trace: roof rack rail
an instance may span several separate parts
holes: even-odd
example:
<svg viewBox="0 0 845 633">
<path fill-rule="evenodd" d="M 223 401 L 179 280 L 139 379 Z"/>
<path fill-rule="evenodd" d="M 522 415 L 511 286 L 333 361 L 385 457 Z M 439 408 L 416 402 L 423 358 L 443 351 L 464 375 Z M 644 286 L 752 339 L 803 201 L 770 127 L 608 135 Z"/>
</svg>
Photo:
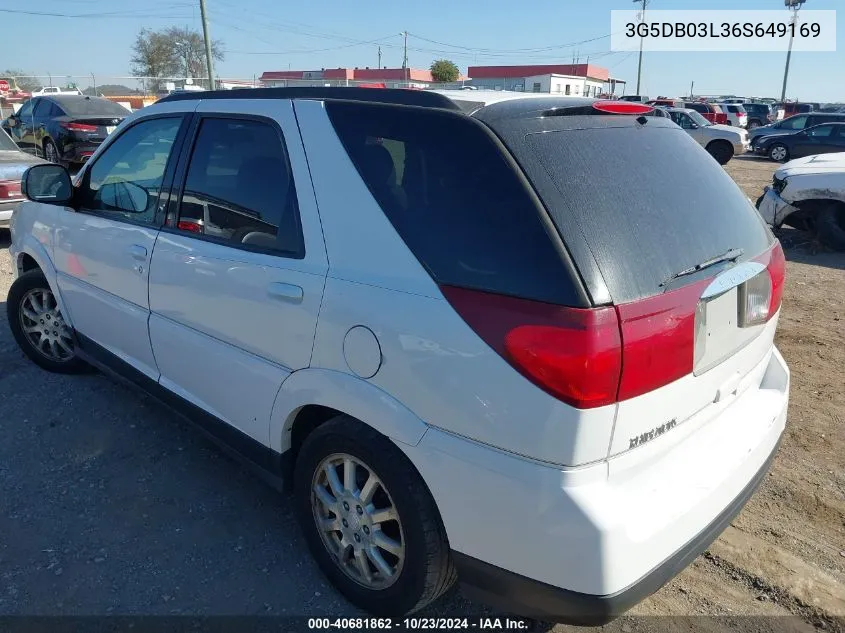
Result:
<svg viewBox="0 0 845 633">
<path fill-rule="evenodd" d="M 174 93 L 158 100 L 159 103 L 186 100 L 237 99 L 311 99 L 356 101 L 428 107 L 455 110 L 461 109 L 452 100 L 441 94 L 421 90 L 401 89 L 382 89 L 351 87 L 273 87 L 248 90 L 230 90 L 198 91 Z"/>
</svg>

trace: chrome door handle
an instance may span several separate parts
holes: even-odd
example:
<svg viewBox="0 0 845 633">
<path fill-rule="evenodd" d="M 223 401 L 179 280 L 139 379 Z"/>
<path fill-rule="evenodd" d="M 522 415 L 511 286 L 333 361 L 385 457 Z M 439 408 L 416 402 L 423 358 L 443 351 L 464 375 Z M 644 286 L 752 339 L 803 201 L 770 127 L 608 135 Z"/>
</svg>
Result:
<svg viewBox="0 0 845 633">
<path fill-rule="evenodd" d="M 131 245 L 129 248 L 129 252 L 132 257 L 137 260 L 144 261 L 147 259 L 147 250 L 144 246 L 138 245 Z"/>
<path fill-rule="evenodd" d="M 267 289 L 268 295 L 276 299 L 293 303 L 301 303 L 303 299 L 303 289 L 297 285 L 285 283 L 278 282 L 269 284 Z"/>
</svg>

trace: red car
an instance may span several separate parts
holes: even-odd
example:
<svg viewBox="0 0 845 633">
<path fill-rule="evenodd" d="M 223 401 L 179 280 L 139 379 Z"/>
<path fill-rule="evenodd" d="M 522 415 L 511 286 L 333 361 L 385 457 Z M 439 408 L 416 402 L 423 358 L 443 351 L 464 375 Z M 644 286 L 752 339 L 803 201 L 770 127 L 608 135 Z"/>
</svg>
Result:
<svg viewBox="0 0 845 633">
<path fill-rule="evenodd" d="M 700 101 L 693 101 L 691 102 L 685 102 L 682 107 L 695 110 L 704 116 L 705 119 L 714 124 L 727 124 L 727 114 L 717 105 Z"/>
</svg>

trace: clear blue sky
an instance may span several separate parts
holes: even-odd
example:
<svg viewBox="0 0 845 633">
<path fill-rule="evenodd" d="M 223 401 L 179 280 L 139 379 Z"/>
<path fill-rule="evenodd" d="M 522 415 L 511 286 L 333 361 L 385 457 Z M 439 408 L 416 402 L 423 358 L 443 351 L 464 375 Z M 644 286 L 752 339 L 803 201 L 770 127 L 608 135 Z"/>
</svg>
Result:
<svg viewBox="0 0 845 633">
<path fill-rule="evenodd" d="M 379 42 L 383 51 L 382 64 L 396 68 L 402 63 L 402 31 L 409 31 L 409 62 L 412 67 L 428 67 L 433 59 L 445 57 L 454 60 L 464 72 L 469 64 L 570 63 L 574 55 L 610 69 L 612 75 L 629 81 L 628 93 L 635 89 L 637 54 L 609 52 L 610 41 L 607 37 L 573 47 L 568 44 L 609 35 L 611 9 L 635 9 L 631 0 L 596 0 L 587 3 L 570 0 L 484 0 L 430 0 L 411 2 L 373 0 L 363 3 L 335 0 L 310 1 L 272 0 L 207 0 L 212 36 L 224 43 L 227 58 L 214 69 L 220 77 L 250 79 L 266 70 L 307 69 L 344 66 L 376 66 Z M 96 74 L 98 83 L 118 83 L 115 77 L 129 75 L 130 47 L 140 27 L 156 29 L 174 25 L 201 28 L 199 0 L 145 0 L 133 2 L 111 0 L 3 0 L 0 13 L 6 26 L 0 45 L 0 66 L 21 68 L 38 75 L 52 73 L 55 83 L 61 83 L 66 75 Z M 784 63 L 784 53 L 652 53 L 645 53 L 642 92 L 651 96 L 685 94 L 694 80 L 696 93 L 779 95 Z M 836 53 L 793 53 L 788 97 L 821 101 L 845 101 L 845 25 L 839 25 Z M 783 0 L 650 0 L 649 9 L 783 9 Z M 842 0 L 808 0 L 806 9 L 844 9 Z M 71 14 L 87 14 L 87 18 L 9 13 L 2 10 Z M 513 51 L 557 47 L 538 52 Z M 91 82 L 78 78 L 80 86 Z"/>
</svg>

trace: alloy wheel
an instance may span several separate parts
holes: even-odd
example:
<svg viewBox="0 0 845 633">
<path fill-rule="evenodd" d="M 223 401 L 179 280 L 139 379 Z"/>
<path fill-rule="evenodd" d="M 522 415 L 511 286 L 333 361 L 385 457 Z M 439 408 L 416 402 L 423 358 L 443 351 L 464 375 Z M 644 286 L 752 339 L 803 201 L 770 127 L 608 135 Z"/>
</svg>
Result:
<svg viewBox="0 0 845 633">
<path fill-rule="evenodd" d="M 380 590 L 389 587 L 399 578 L 405 561 L 406 553 L 404 533 L 398 512 L 385 485 L 369 466 L 359 459 L 344 453 L 335 453 L 322 460 L 312 478 L 311 503 L 314 520 L 323 543 L 340 569 L 350 578 L 367 588 Z"/>
<path fill-rule="evenodd" d="M 784 161 L 787 155 L 787 152 L 786 148 L 780 145 L 778 145 L 771 149 L 771 158 L 776 161 Z"/>
<path fill-rule="evenodd" d="M 56 362 L 67 362 L 75 357 L 73 340 L 70 329 L 65 322 L 53 294 L 49 289 L 41 288 L 35 288 L 28 291 L 21 300 L 19 306 L 19 318 L 22 331 L 34 349 L 47 359 Z"/>
<path fill-rule="evenodd" d="M 45 145 L 45 152 L 46 160 L 53 163 L 58 163 L 58 158 L 57 151 L 55 145 L 51 142 L 47 142 Z"/>
</svg>

